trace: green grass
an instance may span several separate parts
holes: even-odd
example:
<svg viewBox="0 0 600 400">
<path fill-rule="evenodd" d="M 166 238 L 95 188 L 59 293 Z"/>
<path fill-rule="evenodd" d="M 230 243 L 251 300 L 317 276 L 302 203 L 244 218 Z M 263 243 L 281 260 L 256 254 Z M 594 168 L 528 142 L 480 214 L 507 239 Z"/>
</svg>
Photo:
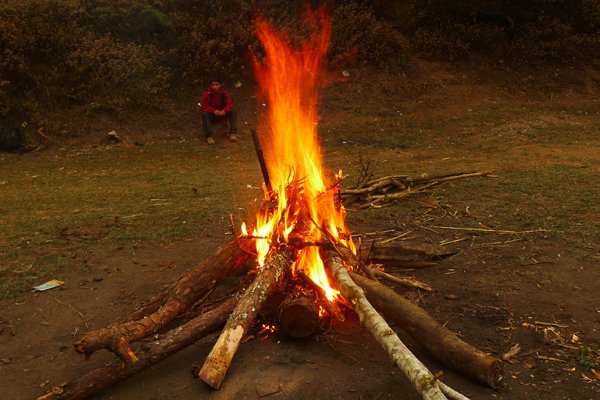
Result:
<svg viewBox="0 0 600 400">
<path fill-rule="evenodd" d="M 442 218 L 449 210 L 437 209 L 423 217 L 427 200 L 440 201 L 463 217 L 460 221 L 447 221 L 466 226 L 484 225 L 509 230 L 549 229 L 556 237 L 573 242 L 573 249 L 597 243 L 600 233 L 600 178 L 595 170 L 597 160 L 569 145 L 597 145 L 600 118 L 594 118 L 600 109 L 597 105 L 585 104 L 564 106 L 559 103 L 505 101 L 447 105 L 448 109 L 438 110 L 414 99 L 403 102 L 399 94 L 401 87 L 380 91 L 378 101 L 369 101 L 369 84 L 334 87 L 325 99 L 319 128 L 325 149 L 325 162 L 332 172 L 342 168 L 351 175 L 346 184 L 356 180 L 360 173 L 359 157 L 371 159 L 376 165 L 376 176 L 396 174 L 419 175 L 490 169 L 501 179 L 478 178 L 455 181 L 386 209 L 353 211 L 349 215 L 349 225 L 364 228 L 396 227 L 427 223 L 429 217 Z M 50 149 L 35 154 L 0 154 L 0 298 L 12 297 L 50 278 L 64 278 L 71 274 L 95 268 L 85 260 L 131 249 L 139 242 L 168 243 L 194 236 L 230 231 L 229 213 L 239 220 L 252 221 L 263 194 L 255 188 L 262 179 L 251 141 L 248 136 L 235 145 L 221 144 L 211 148 L 195 138 L 187 142 L 150 143 L 143 147 L 104 146 L 80 149 Z M 561 152 L 545 151 L 545 163 L 539 163 L 529 147 L 519 145 L 536 145 L 538 150 L 561 146 Z M 508 163 L 505 150 L 513 150 Z M 577 163 L 591 168 L 576 168 Z M 469 206 L 470 216 L 463 212 Z"/>
<path fill-rule="evenodd" d="M 247 212 L 238 208 L 253 204 L 253 198 L 263 196 L 259 191 L 247 189 L 246 184 L 256 186 L 260 178 L 258 165 L 248 168 L 253 152 L 239 152 L 229 154 L 226 150 L 208 147 L 197 141 L 189 143 L 151 144 L 141 148 L 103 147 L 81 150 L 64 150 L 22 155 L 3 155 L 0 159 L 0 167 L 3 172 L 0 201 L 0 211 L 3 216 L 0 230 L 0 298 L 9 297 L 48 277 L 61 277 L 66 272 L 83 268 L 78 259 L 71 259 L 65 255 L 80 252 L 101 253 L 141 241 L 171 242 L 191 235 L 207 233 L 220 225 L 224 231 L 229 229 L 229 213 L 245 219 Z"/>
<path fill-rule="evenodd" d="M 442 188 L 445 197 L 469 206 L 478 215 L 482 216 L 482 222 L 500 229 L 519 230 L 547 229 L 553 231 L 581 237 L 598 235 L 600 231 L 600 221 L 597 217 L 600 213 L 600 176 L 588 170 L 561 165 L 550 165 L 533 169 L 514 170 L 502 174 L 501 179 L 478 179 L 459 181 L 447 185 Z"/>
</svg>

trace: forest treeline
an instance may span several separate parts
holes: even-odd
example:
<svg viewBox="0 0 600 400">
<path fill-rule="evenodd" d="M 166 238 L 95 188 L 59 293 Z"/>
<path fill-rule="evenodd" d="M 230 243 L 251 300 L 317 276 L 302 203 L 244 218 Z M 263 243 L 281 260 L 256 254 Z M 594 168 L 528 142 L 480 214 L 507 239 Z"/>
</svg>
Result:
<svg viewBox="0 0 600 400">
<path fill-rule="evenodd" d="M 4 125 L 18 121 L 37 110 L 52 106 L 85 105 L 89 112 L 137 108 L 160 107 L 177 88 L 205 80 L 217 73 L 226 79 L 248 74 L 248 48 L 260 54 L 260 47 L 253 33 L 252 21 L 258 14 L 298 35 L 305 33 L 299 17 L 308 6 L 323 2 L 301 0 L 4 0 L 0 4 L 0 117 Z M 441 60 L 458 60 L 475 57 L 502 59 L 506 62 L 596 62 L 600 49 L 600 0 L 374 0 L 331 0 L 326 3 L 334 17 L 329 61 L 336 62 L 354 50 L 353 63 L 387 66 L 401 66 L 409 49 L 426 58 Z"/>
</svg>

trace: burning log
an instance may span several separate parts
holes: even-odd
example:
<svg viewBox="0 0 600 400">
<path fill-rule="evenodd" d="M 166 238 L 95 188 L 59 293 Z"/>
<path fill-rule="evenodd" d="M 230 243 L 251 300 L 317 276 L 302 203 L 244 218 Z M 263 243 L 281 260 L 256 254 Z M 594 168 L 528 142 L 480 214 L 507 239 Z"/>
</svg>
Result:
<svg viewBox="0 0 600 400">
<path fill-rule="evenodd" d="M 388 354 L 392 360 L 404 373 L 425 400 L 438 400 L 447 399 L 443 391 L 446 385 L 441 385 L 436 378 L 410 351 L 368 301 L 362 289 L 353 282 L 337 253 L 327 249 L 324 253 L 325 265 L 331 272 L 332 278 L 336 283 L 345 299 L 350 303 L 362 323 L 374 336 Z"/>
<path fill-rule="evenodd" d="M 304 271 L 300 270 L 296 272 L 296 273 L 299 278 L 309 287 L 317 294 L 317 304 L 321 307 L 323 307 L 330 316 L 341 322 L 345 320 L 344 314 L 343 313 L 335 302 L 329 302 L 326 298 L 326 294 L 324 290 L 308 277 Z"/>
<path fill-rule="evenodd" d="M 239 266 L 250 258 L 250 253 L 234 240 L 219 249 L 212 255 L 180 278 L 165 298 L 164 304 L 153 313 L 139 320 L 130 321 L 114 325 L 86 333 L 81 340 L 75 343 L 75 350 L 88 356 L 99 349 L 105 348 L 115 353 L 124 361 L 128 363 L 135 363 L 138 359 L 131 348 L 130 343 L 158 331 L 190 307 L 200 298 L 208 292 L 220 281 L 235 271 Z M 155 298 L 160 299 L 161 295 Z"/>
<path fill-rule="evenodd" d="M 160 339 L 146 343 L 138 353 L 138 362 L 121 366 L 112 365 L 96 369 L 80 377 L 53 388 L 51 392 L 37 399 L 44 400 L 50 399 L 67 400 L 86 399 L 112 384 L 125 379 L 145 369 L 179 351 L 222 326 L 234 308 L 237 302 L 236 298 L 230 298 L 216 308 L 205 313 L 170 331 Z"/>
<path fill-rule="evenodd" d="M 311 336 L 319 330 L 320 326 L 319 309 L 315 301 L 303 295 L 295 295 L 292 293 L 280 304 L 278 317 L 280 329 L 292 338 L 306 338 Z"/>
<path fill-rule="evenodd" d="M 453 333 L 438 323 L 425 311 L 386 286 L 357 274 L 351 272 L 350 276 L 354 282 L 364 289 L 368 300 L 388 318 L 395 322 L 425 348 L 429 353 L 437 358 L 449 367 L 474 380 L 495 389 L 502 376 L 503 365 L 499 359 L 486 355 L 477 349 L 464 342 Z"/>
<path fill-rule="evenodd" d="M 252 283 L 244 292 L 237 306 L 227 322 L 221 334 L 198 374 L 202 380 L 215 389 L 219 389 L 223 381 L 231 363 L 244 335 L 249 329 L 268 297 L 274 292 L 289 268 L 295 254 L 286 247 L 282 247 L 271 255 L 266 264 L 258 270 L 257 275 Z"/>
</svg>

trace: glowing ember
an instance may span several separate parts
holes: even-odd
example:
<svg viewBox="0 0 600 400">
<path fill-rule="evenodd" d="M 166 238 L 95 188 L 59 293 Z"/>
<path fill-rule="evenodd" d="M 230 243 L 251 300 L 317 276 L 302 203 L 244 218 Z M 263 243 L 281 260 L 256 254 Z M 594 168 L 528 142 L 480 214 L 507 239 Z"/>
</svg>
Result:
<svg viewBox="0 0 600 400">
<path fill-rule="evenodd" d="M 344 224 L 345 212 L 340 202 L 336 202 L 336 187 L 325 180 L 323 172 L 321 150 L 317 137 L 317 109 L 320 86 L 323 80 L 322 66 L 327 50 L 331 28 L 331 21 L 323 11 L 308 16 L 307 20 L 312 32 L 311 37 L 303 41 L 296 48 L 292 47 L 286 32 L 276 31 L 263 20 L 256 21 L 256 31 L 265 51 L 265 58 L 263 63 L 255 57 L 254 66 L 259 88 L 259 94 L 268 105 L 266 117 L 261 125 L 269 129 L 259 132 L 273 191 L 266 194 L 265 207 L 257 216 L 256 225 L 252 234 L 255 238 L 259 266 L 263 265 L 271 247 L 276 244 L 284 242 L 302 243 L 293 271 L 301 270 L 325 291 L 328 301 L 334 301 L 340 293 L 330 286 L 318 249 L 315 245 L 326 239 L 355 250 L 350 235 Z M 247 236 L 247 231 L 244 224 L 241 231 Z"/>
</svg>

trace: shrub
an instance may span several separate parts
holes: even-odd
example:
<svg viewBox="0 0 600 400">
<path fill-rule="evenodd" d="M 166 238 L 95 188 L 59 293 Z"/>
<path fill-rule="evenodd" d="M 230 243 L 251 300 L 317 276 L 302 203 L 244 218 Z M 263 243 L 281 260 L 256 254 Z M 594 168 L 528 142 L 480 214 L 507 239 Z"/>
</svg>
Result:
<svg viewBox="0 0 600 400">
<path fill-rule="evenodd" d="M 600 53 L 600 4 L 595 0 L 532 0 L 523 2 L 500 0 L 432 0 L 427 2 L 413 1 L 413 11 L 404 30 L 415 48 L 428 57 L 451 60 L 466 57 L 474 54 L 510 57 L 516 60 L 527 60 L 544 59 L 558 61 L 582 60 L 595 57 Z"/>
<path fill-rule="evenodd" d="M 369 7 L 358 1 L 342 2 L 334 9 L 331 50 L 332 57 L 340 57 L 355 47 L 357 51 L 358 60 L 364 63 L 370 63 L 379 64 L 388 60 L 404 60 L 404 55 L 402 47 L 400 34 L 387 23 L 376 18 Z"/>
<path fill-rule="evenodd" d="M 30 110 L 38 109 L 40 104 L 64 104 L 67 99 L 81 103 L 95 101 L 109 107 L 118 108 L 156 104 L 159 99 L 156 95 L 168 88 L 170 74 L 166 56 L 170 45 L 175 43 L 175 26 L 167 15 L 142 2 L 134 1 L 109 2 L 95 1 L 88 2 L 49 0 L 8 0 L 0 4 L 0 115 L 9 120 L 19 106 L 27 102 Z"/>
<path fill-rule="evenodd" d="M 215 74 L 224 75 L 238 74 L 241 68 L 246 62 L 245 58 L 252 38 L 252 28 L 249 15 L 243 9 L 220 7 L 212 3 L 221 3 L 217 1 L 208 1 L 201 6 L 185 13 L 176 13 L 175 17 L 180 27 L 178 46 L 174 54 L 179 64 L 175 67 L 186 80 L 206 80 Z"/>
<path fill-rule="evenodd" d="M 111 108 L 121 109 L 125 107 L 138 107 L 159 103 L 168 87 L 171 72 L 163 64 L 162 59 L 164 55 L 153 45 L 116 42 L 109 34 L 99 37 L 88 33 L 81 42 L 79 47 L 68 54 L 65 63 L 69 71 L 70 81 L 68 86 L 71 90 L 70 95 L 77 100 L 95 102 Z"/>
</svg>

